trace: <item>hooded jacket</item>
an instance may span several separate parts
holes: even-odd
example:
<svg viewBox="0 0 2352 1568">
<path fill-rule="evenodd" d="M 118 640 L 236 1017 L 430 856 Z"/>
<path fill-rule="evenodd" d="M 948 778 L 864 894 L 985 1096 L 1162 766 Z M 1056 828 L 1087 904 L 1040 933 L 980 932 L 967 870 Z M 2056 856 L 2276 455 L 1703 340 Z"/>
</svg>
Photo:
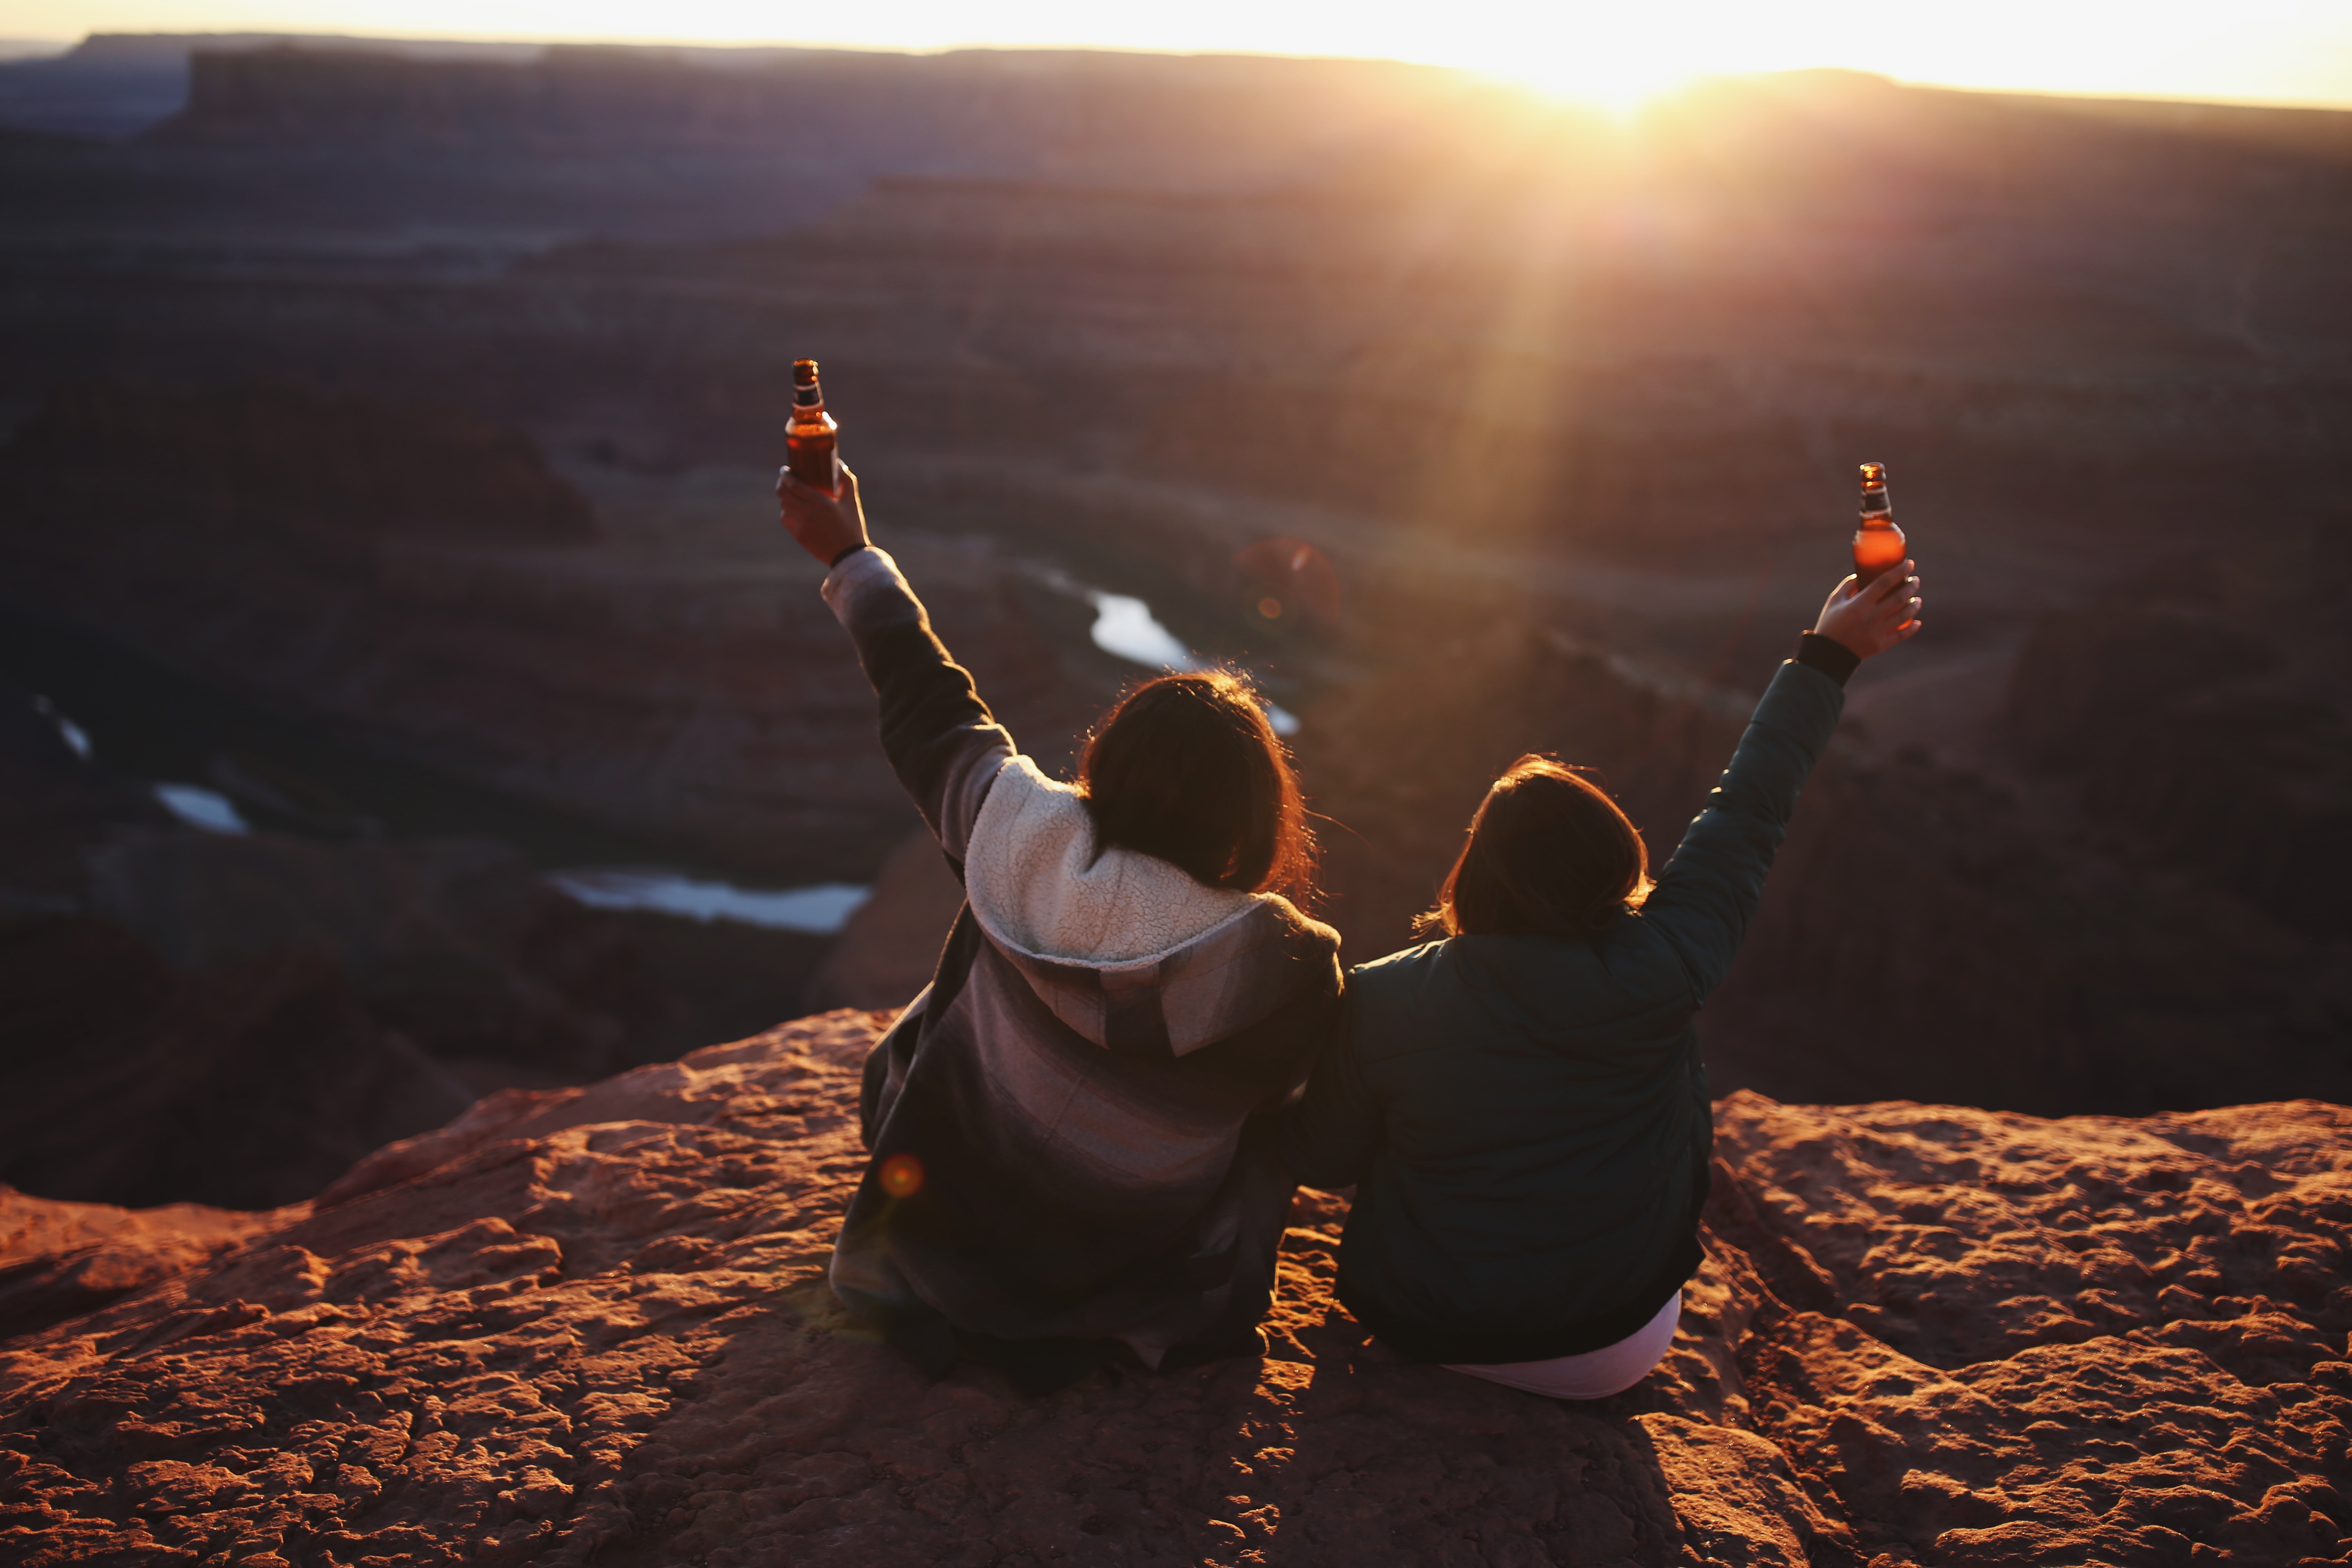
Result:
<svg viewBox="0 0 2352 1568">
<path fill-rule="evenodd" d="M 1294 1097 L 1335 1017 L 1340 984 L 1337 934 L 1276 896 L 1211 889 L 1153 857 L 1097 846 L 1084 799 L 1021 755 L 931 630 L 923 608 L 888 555 L 868 547 L 842 558 L 823 589 L 879 697 L 882 744 L 968 895 L 931 980 L 875 1048 L 866 1066 L 860 1115 L 871 1157 L 835 1246 L 830 1281 L 845 1306 L 887 1327 L 937 1314 L 957 1329 L 1009 1340 L 1121 1338 L 1152 1366 L 1170 1347 L 1230 1339 L 1265 1313 L 1292 1184 L 1276 1153 L 1272 1113 Z"/>
<path fill-rule="evenodd" d="M 1649 1321 L 1696 1271 L 1712 1148 L 1711 1106 L 1694 1017 L 1735 956 L 1801 785 L 1833 730 L 1854 656 L 1811 635 L 1766 690 L 1727 769 L 1645 900 L 1588 941 L 1526 935 L 1462 935 L 1405 951 L 1350 971 L 1341 1026 L 1298 1105 L 1285 1117 L 1285 1152 L 1295 1175 L 1322 1187 L 1360 1184 L 1343 1235 L 1336 1291 L 1353 1314 L 1407 1358 L 1449 1363 L 1512 1363 L 1584 1353 L 1623 1340 Z"/>
</svg>

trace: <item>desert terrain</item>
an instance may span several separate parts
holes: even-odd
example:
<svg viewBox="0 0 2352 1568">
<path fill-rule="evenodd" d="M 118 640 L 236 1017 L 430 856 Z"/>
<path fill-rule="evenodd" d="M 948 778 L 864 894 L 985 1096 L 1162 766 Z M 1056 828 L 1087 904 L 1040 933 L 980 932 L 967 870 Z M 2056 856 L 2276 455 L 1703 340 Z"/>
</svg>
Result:
<svg viewBox="0 0 2352 1568">
<path fill-rule="evenodd" d="M 0 1558 L 52 1563 L 1812 1563 L 1896 1568 L 2346 1562 L 2352 1068 L 2352 788 L 2343 463 L 2352 401 L 2352 115 L 1951 93 L 1829 72 L 1716 84 L 1611 119 L 1454 72 L 1368 63 L 1108 55 L 583 49 L 247 37 L 95 38 L 59 59 L 0 62 Z M 1044 1400 L 972 1368 L 929 1384 L 833 1303 L 822 1268 L 863 1159 L 853 1112 L 864 1053 L 925 977 L 960 894 L 879 759 L 869 693 L 769 499 L 793 357 L 817 356 L 876 526 L 1013 733 L 1054 767 L 1107 700 L 1173 648 L 1248 668 L 1284 710 L 1326 850 L 1322 908 L 1359 962 L 1407 941 L 1487 779 L 1528 749 L 1598 767 L 1663 858 L 1731 750 L 1748 705 L 1843 567 L 1858 461 L 1884 460 L 1933 602 L 1924 635 L 1859 674 L 1738 968 L 1702 1016 L 1718 1137 L 1701 1269 L 1666 1363 L 1628 1395 L 1570 1405 L 1394 1361 L 1331 1296 L 1347 1194 L 1298 1194 L 1265 1355 L 1160 1375 L 1106 1368 Z"/>
<path fill-rule="evenodd" d="M 1665 1363 L 1633 1392 L 1594 1405 L 1549 1401 L 1384 1355 L 1330 1295 L 1345 1196 L 1302 1190 L 1285 1242 L 1269 1354 L 1157 1375 L 1107 1367 L 1050 1398 L 1021 1399 L 999 1374 L 967 1368 L 932 1384 L 835 1306 L 821 1274 L 841 1209 L 865 1166 L 854 1117 L 858 1066 L 888 1016 L 843 1010 L 578 1089 L 509 1091 L 362 1162 L 318 1198 L 263 1213 L 122 1209 L 10 1196 L 1 1205 L 0 1545 L 26 1568 L 100 1562 L 676 1564 L 1542 1563 L 1887 1568 L 2241 1563 L 2315 1568 L 2345 1561 L 2352 1292 L 2342 1286 L 2352 1117 L 2315 1100 L 2144 1117 L 2055 1120 L 1904 1103 L 1801 1108 L 1744 1091 L 1722 1100 L 1706 1252 Z"/>
</svg>

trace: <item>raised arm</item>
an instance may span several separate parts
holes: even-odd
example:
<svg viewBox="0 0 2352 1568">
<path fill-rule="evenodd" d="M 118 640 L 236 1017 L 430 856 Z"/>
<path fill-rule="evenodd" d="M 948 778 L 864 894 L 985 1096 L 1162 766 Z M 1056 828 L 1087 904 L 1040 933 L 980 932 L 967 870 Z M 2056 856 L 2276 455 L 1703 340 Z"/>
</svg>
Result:
<svg viewBox="0 0 2352 1568">
<path fill-rule="evenodd" d="M 1813 632 L 1802 637 L 1797 657 L 1783 664 L 1760 700 L 1729 763 L 1700 815 L 1692 822 L 1641 911 L 1641 918 L 1672 942 L 1689 974 L 1695 997 L 1705 998 L 1727 973 L 1755 910 L 1799 793 L 1843 711 L 1843 683 L 1862 660 L 1915 635 L 1921 622 L 1917 583 L 1909 562 L 1857 593 L 1851 576 L 1833 589 Z"/>
<path fill-rule="evenodd" d="M 932 630 L 923 606 L 891 558 L 868 542 L 855 476 L 844 466 L 838 498 L 782 473 L 777 486 L 785 525 L 801 545 L 831 567 L 823 595 L 851 637 L 864 670 L 880 700 L 880 734 L 886 756 L 952 862 L 961 868 L 972 825 L 998 771 L 1014 753 L 1013 742 L 980 698 L 967 671 L 955 663 Z"/>
</svg>

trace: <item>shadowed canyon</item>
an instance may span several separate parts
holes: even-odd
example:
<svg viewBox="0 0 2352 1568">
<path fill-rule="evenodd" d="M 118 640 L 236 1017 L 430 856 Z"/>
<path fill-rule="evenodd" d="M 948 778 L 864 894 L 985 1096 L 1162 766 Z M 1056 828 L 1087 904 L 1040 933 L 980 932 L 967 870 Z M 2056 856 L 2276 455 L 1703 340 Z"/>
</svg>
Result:
<svg viewBox="0 0 2352 1568">
<path fill-rule="evenodd" d="M 541 48 L 254 38 L 95 38 L 67 57 L 0 68 L 0 1114 L 1 1326 L 0 1526 L 66 1561 L 719 1561 L 2180 1563 L 2341 1560 L 2344 1118 L 2352 1083 L 2352 626 L 2336 602 L 2352 518 L 2352 114 L 1945 92 L 1830 71 L 1706 83 L 1621 120 L 1441 69 L 1363 62 L 1046 53 Z M 1274 1361 L 1015 1404 L 986 1376 L 924 1390 L 835 1315 L 814 1274 L 857 1152 L 845 1095 L 872 1017 L 920 988 L 961 896 L 879 756 L 870 692 L 769 497 L 798 356 L 817 357 L 875 527 L 1015 738 L 1051 768 L 1140 665 L 1102 629 L 1114 606 L 1255 676 L 1288 714 L 1348 963 L 1407 942 L 1488 779 L 1530 749 L 1596 768 L 1663 860 L 1724 763 L 1752 698 L 1844 569 L 1856 463 L 1883 460 L 1932 603 L 1923 636 L 1858 673 L 1736 969 L 1700 1018 L 1724 1146 L 1707 1266 L 1667 1377 L 1588 1412 L 1381 1363 L 1328 1295 L 1340 1195 L 1302 1194 Z M 747 890 L 866 891 L 851 913 L 759 925 L 596 899 L 614 874 Z M 1408 1476 L 1370 1434 L 1401 1420 L 1453 1433 L 1460 1451 Z M 1157 1441 L 1205 1456 L 1152 1491 Z"/>
</svg>

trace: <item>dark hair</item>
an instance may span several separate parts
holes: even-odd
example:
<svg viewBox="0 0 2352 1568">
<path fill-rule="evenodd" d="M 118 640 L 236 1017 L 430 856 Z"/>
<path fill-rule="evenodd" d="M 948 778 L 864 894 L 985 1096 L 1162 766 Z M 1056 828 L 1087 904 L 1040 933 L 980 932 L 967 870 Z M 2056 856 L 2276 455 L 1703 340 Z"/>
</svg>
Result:
<svg viewBox="0 0 2352 1568">
<path fill-rule="evenodd" d="M 1092 816 L 1099 847 L 1122 847 L 1171 862 L 1204 885 L 1249 891 L 1279 890 L 1303 900 L 1312 894 L 1316 847 L 1303 798 L 1285 749 L 1249 682 L 1234 673 L 1215 670 L 1167 675 L 1143 683 L 1123 696 L 1089 734 L 1078 761 L 1078 785 Z"/>
<path fill-rule="evenodd" d="M 1437 906 L 1416 921 L 1417 933 L 1441 930 L 1447 934 L 1536 934 L 1580 940 L 1599 933 L 1620 910 L 1641 903 L 1650 889 L 1645 844 L 1631 821 L 1607 793 L 1552 756 L 1525 754 L 1497 779 L 1471 821 L 1464 847 L 1442 887 Z"/>
</svg>

